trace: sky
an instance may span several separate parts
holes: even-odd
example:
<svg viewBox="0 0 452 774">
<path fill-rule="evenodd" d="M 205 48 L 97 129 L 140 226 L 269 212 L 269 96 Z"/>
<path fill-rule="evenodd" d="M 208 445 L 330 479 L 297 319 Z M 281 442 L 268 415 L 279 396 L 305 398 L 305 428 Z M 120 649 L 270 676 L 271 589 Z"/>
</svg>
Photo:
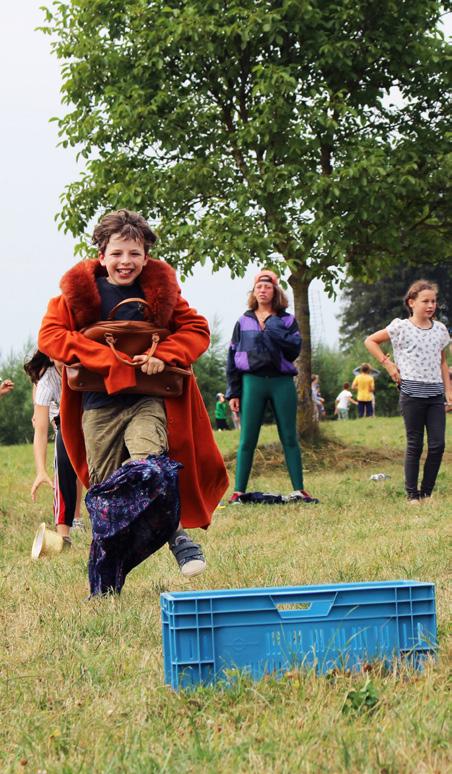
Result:
<svg viewBox="0 0 452 774">
<path fill-rule="evenodd" d="M 0 146 L 1 152 L 0 175 L 1 249 L 0 357 L 6 357 L 11 351 L 20 352 L 30 339 L 35 341 L 49 298 L 59 293 L 59 279 L 76 260 L 73 254 L 74 239 L 58 230 L 54 219 L 59 207 L 59 197 L 67 184 L 77 178 L 80 171 L 73 150 L 58 148 L 57 126 L 49 121 L 51 117 L 62 115 L 63 111 L 60 101 L 60 75 L 58 59 L 51 54 L 49 37 L 34 29 L 44 22 L 39 7 L 45 0 L 15 0 L 2 8 L 2 24 L 0 34 L 0 87 L 2 118 L 0 125 Z M 213 274 L 208 263 L 182 285 L 182 293 L 189 303 L 206 316 L 211 324 L 217 318 L 224 342 L 228 341 L 235 322 L 246 306 L 247 295 L 258 267 L 251 267 L 243 279 L 231 280 L 227 269 Z M 309 288 L 313 339 L 335 347 L 338 342 L 338 316 L 341 303 L 328 298 L 320 281 L 314 281 Z"/>
</svg>

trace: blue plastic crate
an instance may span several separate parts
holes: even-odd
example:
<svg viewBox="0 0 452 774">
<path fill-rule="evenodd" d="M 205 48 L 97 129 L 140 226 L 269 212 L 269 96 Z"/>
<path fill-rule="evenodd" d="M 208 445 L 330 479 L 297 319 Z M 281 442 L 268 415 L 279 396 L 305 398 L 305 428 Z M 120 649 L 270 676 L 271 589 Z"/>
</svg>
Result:
<svg viewBox="0 0 452 774">
<path fill-rule="evenodd" d="M 295 666 L 314 668 L 320 673 L 335 669 L 359 669 L 362 664 L 377 660 L 387 662 L 404 659 L 418 669 L 426 657 L 436 652 L 435 586 L 430 583 L 407 580 L 392 581 L 328 585 L 161 593 L 161 604 L 165 682 L 176 689 L 211 683 L 225 677 L 225 670 L 238 669 L 259 680 L 266 672 L 280 674 Z"/>
</svg>

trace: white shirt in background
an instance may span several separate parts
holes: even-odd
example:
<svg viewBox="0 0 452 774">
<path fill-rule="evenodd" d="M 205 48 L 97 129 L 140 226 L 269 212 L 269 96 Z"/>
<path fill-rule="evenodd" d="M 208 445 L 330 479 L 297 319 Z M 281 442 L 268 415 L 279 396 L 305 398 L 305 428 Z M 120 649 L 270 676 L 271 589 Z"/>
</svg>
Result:
<svg viewBox="0 0 452 774">
<path fill-rule="evenodd" d="M 345 410 L 349 408 L 350 402 L 352 398 L 352 394 L 349 390 L 343 389 L 336 398 L 337 402 L 337 409 Z"/>
</svg>

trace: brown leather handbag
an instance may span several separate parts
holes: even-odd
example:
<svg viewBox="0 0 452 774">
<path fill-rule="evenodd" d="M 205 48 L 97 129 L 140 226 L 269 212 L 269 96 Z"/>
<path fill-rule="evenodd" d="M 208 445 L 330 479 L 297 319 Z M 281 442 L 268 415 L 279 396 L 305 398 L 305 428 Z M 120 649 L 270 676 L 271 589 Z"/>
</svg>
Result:
<svg viewBox="0 0 452 774">
<path fill-rule="evenodd" d="M 137 302 L 146 310 L 148 319 L 150 315 L 149 304 L 142 298 L 130 298 L 120 302 L 111 311 L 106 321 L 100 321 L 81 330 L 80 333 L 92 340 L 110 347 L 118 361 L 137 370 L 136 386 L 124 389 L 114 394 L 128 394 L 133 393 L 158 397 L 179 397 L 183 392 L 185 380 L 192 375 L 192 370 L 166 365 L 163 371 L 157 374 L 149 375 L 141 372 L 141 365 L 124 358 L 120 353 L 125 353 L 129 358 L 147 352 L 148 356 L 152 356 L 159 342 L 171 334 L 168 329 L 159 328 L 148 320 L 115 320 L 114 316 L 118 308 L 126 303 Z M 106 392 L 104 380 L 100 374 L 90 371 L 79 362 L 65 366 L 68 384 L 72 390 L 79 391 Z"/>
</svg>

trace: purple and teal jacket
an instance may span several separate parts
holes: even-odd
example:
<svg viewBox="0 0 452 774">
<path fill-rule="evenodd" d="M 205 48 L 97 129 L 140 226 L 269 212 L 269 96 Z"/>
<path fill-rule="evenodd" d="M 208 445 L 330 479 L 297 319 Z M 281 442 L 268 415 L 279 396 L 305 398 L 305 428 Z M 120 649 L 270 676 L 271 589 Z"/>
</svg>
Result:
<svg viewBox="0 0 452 774">
<path fill-rule="evenodd" d="M 256 315 L 253 311 L 249 310 L 240 317 L 234 328 L 232 338 L 228 352 L 227 367 L 227 387 L 225 395 L 227 399 L 241 396 L 242 386 L 242 374 L 247 373 L 265 376 L 293 376 L 298 373 L 293 363 L 301 351 L 301 338 L 297 322 L 294 316 L 287 312 L 281 312 L 276 315 L 271 315 L 265 320 L 264 329 L 260 328 Z"/>
</svg>

